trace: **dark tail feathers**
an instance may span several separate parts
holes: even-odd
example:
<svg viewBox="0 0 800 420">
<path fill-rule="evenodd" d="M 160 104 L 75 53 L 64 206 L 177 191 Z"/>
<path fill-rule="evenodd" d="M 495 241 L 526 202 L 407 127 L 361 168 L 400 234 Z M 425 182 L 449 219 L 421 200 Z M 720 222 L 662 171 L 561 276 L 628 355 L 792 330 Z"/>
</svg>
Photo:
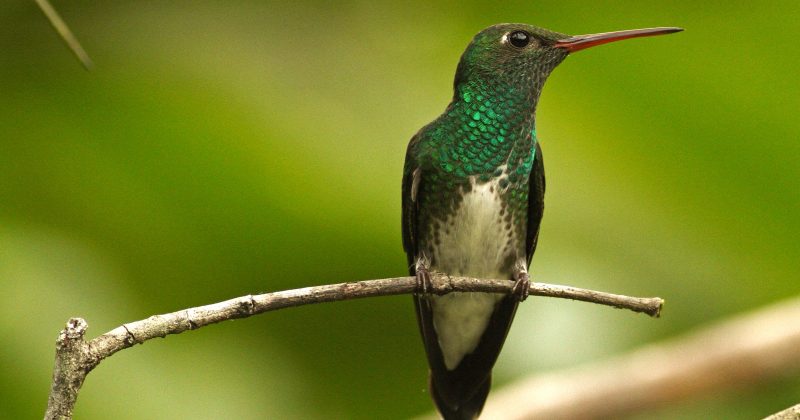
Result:
<svg viewBox="0 0 800 420">
<path fill-rule="evenodd" d="M 468 396 L 456 404 L 443 400 L 439 392 L 436 388 L 433 380 L 430 381 L 430 390 L 434 401 L 440 414 L 444 420 L 472 420 L 477 419 L 482 410 L 490 389 L 491 383 L 491 373 L 472 396 Z"/>
</svg>

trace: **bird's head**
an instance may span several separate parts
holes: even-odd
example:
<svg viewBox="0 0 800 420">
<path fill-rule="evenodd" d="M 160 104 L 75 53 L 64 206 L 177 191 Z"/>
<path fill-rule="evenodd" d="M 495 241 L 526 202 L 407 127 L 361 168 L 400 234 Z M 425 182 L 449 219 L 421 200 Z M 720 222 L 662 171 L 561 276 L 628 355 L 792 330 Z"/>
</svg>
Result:
<svg viewBox="0 0 800 420">
<path fill-rule="evenodd" d="M 534 89 L 537 94 L 552 70 L 571 53 L 594 46 L 630 38 L 666 34 L 681 31 L 681 28 L 652 28 L 584 35 L 572 36 L 525 24 L 498 24 L 487 28 L 477 34 L 462 55 L 456 74 L 455 86 L 476 79 L 489 83 L 497 82 L 523 89 Z"/>
</svg>

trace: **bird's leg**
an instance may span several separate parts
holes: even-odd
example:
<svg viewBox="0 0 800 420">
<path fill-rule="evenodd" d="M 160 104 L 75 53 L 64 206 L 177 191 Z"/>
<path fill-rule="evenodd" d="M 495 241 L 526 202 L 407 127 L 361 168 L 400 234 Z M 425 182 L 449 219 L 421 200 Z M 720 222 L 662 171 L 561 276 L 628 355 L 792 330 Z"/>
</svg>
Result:
<svg viewBox="0 0 800 420">
<path fill-rule="evenodd" d="M 415 294 L 419 296 L 429 295 L 433 290 L 430 271 L 428 267 L 428 263 L 426 258 L 423 256 L 416 261 L 415 271 L 417 286 Z"/>
<path fill-rule="evenodd" d="M 530 277 L 527 271 L 524 267 L 517 269 L 514 275 L 515 284 L 514 284 L 511 295 L 515 298 L 520 302 L 524 301 L 528 297 L 529 293 L 530 281 Z"/>
</svg>

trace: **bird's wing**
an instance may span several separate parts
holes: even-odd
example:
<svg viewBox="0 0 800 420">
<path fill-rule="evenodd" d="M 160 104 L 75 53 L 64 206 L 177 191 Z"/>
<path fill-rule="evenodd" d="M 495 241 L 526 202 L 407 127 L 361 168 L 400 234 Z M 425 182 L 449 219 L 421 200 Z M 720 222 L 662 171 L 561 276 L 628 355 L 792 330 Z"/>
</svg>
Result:
<svg viewBox="0 0 800 420">
<path fill-rule="evenodd" d="M 538 141 L 535 147 L 535 153 L 533 165 L 530 175 L 529 183 L 528 204 L 528 216 L 526 241 L 527 263 L 530 264 L 537 245 L 540 223 L 543 216 L 545 187 L 545 176 L 542 151 Z"/>
<path fill-rule="evenodd" d="M 411 139 L 408 146 L 405 160 L 402 184 L 402 226 L 403 246 L 407 256 L 410 274 L 415 275 L 414 265 L 417 255 L 417 211 L 418 205 L 417 194 L 420 190 L 422 179 L 422 171 L 419 164 L 415 158 L 415 150 L 419 142 L 419 133 Z"/>
</svg>

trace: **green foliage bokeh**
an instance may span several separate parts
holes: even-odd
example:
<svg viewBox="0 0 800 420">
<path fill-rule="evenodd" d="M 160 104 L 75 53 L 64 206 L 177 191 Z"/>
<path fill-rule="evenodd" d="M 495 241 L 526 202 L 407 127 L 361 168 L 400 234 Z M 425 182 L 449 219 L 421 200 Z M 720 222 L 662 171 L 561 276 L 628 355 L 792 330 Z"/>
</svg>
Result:
<svg viewBox="0 0 800 420">
<path fill-rule="evenodd" d="M 496 370 L 496 387 L 525 375 L 594 361 L 798 293 L 800 180 L 800 91 L 794 70 L 800 67 L 800 2 L 782 0 L 758 7 L 749 2 L 581 2 L 357 2 L 166 1 L 54 2 L 96 63 L 94 72 L 84 72 L 31 1 L 13 0 L 0 6 L 0 309 L 0 418 L 36 418 L 45 410 L 56 334 L 71 315 L 88 319 L 91 337 L 127 321 L 247 294 L 328 283 L 403 275 L 406 271 L 400 240 L 400 177 L 406 142 L 447 105 L 457 58 L 476 31 L 496 22 L 528 22 L 568 34 L 655 26 L 682 26 L 685 33 L 618 43 L 575 54 L 556 70 L 545 88 L 538 113 L 538 130 L 546 157 L 548 188 L 540 245 L 531 271 L 537 280 L 668 299 L 663 319 L 657 320 L 584 304 L 533 298 L 522 306 Z M 425 361 L 410 298 L 403 296 L 290 309 L 150 342 L 114 356 L 89 375 L 76 407 L 76 418 L 404 418 L 429 411 Z M 799 402 L 800 380 L 790 378 L 705 396 L 650 413 L 647 418 L 755 418 Z"/>
</svg>

